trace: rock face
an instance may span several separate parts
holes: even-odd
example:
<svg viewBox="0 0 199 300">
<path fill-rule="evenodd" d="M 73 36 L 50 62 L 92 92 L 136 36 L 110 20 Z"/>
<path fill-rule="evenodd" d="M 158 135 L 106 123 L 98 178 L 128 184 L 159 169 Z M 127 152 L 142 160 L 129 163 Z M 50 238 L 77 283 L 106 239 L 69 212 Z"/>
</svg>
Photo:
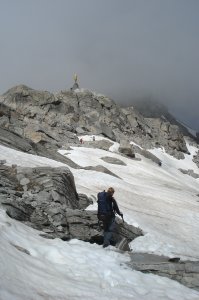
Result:
<svg viewBox="0 0 199 300">
<path fill-rule="evenodd" d="M 171 279 L 175 280 L 188 287 L 194 289 L 199 290 L 199 262 L 187 261 L 180 261 L 176 258 L 170 260 L 168 257 L 152 255 L 153 254 L 144 254 L 134 253 L 130 254 L 131 260 L 129 265 L 133 267 L 133 269 L 147 273 L 152 273 L 160 276 L 167 277 Z"/>
<path fill-rule="evenodd" d="M 132 100 L 133 106 L 144 118 L 153 118 L 165 120 L 167 122 L 173 125 L 177 125 L 182 133 L 186 136 L 190 136 L 191 138 L 195 138 L 188 130 L 188 129 L 176 120 L 169 112 L 166 106 L 162 103 L 155 100 L 151 98 L 144 98 L 142 99 Z"/>
<path fill-rule="evenodd" d="M 53 153 L 59 148 L 70 143 L 75 144 L 79 144 L 77 134 L 102 134 L 107 137 L 122 144 L 126 141 L 126 146 L 120 146 L 121 151 L 126 151 L 132 155 L 128 143 L 132 140 L 144 148 L 149 148 L 163 146 L 167 152 L 178 158 L 183 158 L 183 153 L 188 153 L 181 129 L 176 124 L 172 124 L 169 120 L 164 117 L 151 118 L 142 115 L 135 109 L 131 108 L 121 108 L 112 100 L 102 95 L 98 95 L 87 90 L 82 90 L 78 89 L 65 91 L 55 94 L 55 95 L 46 91 L 37 91 L 23 85 L 21 85 L 8 90 L 5 94 L 0 97 L 0 128 L 8 133 L 12 136 L 13 142 L 7 141 L 4 133 L 4 138 L 0 138 L 0 142 L 11 144 L 15 147 L 21 147 L 19 142 L 15 144 L 14 139 L 18 140 L 22 138 L 24 141 L 22 148 L 26 151 L 32 152 L 36 151 L 38 154 L 45 155 L 52 158 Z"/>
<path fill-rule="evenodd" d="M 83 194 L 77 194 L 73 176 L 68 168 L 52 168 L 48 167 L 30 168 L 8 167 L 2 164 L 0 167 L 0 204 L 6 211 L 9 216 L 22 222 L 34 228 L 43 231 L 42 236 L 49 238 L 54 238 L 58 237 L 64 240 L 68 240 L 72 238 L 76 238 L 88 242 L 102 244 L 103 240 L 103 233 L 102 228 L 98 222 L 97 211 L 87 211 L 83 210 L 93 201 Z M 117 231 L 114 238 L 117 244 L 123 239 L 129 242 L 138 236 L 142 235 L 142 231 L 139 229 L 122 222 L 118 218 L 117 223 Z"/>
</svg>

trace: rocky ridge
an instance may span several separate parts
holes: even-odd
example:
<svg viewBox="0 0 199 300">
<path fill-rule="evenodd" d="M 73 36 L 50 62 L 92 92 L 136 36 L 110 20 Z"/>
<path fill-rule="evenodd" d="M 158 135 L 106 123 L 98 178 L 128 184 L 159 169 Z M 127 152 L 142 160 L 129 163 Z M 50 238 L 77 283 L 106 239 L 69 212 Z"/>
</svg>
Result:
<svg viewBox="0 0 199 300">
<path fill-rule="evenodd" d="M 9 90 L 0 97 L 0 126 L 1 130 L 5 130 L 18 138 L 23 138 L 27 145 L 26 151 L 34 151 L 38 154 L 45 155 L 52 158 L 56 150 L 71 143 L 75 144 L 79 143 L 78 134 L 101 134 L 111 139 L 120 143 L 128 143 L 132 140 L 144 149 L 158 147 L 164 147 L 167 152 L 179 159 L 184 158 L 184 153 L 188 152 L 181 128 L 175 124 L 171 124 L 168 119 L 163 117 L 153 118 L 147 118 L 142 115 L 134 107 L 122 108 L 112 100 L 102 95 L 98 95 L 90 91 L 78 89 L 74 91 L 70 90 L 62 91 L 56 94 L 45 91 L 37 91 L 23 85 L 20 85 Z M 8 142 L 4 140 L 0 140 L 5 144 Z"/>
</svg>

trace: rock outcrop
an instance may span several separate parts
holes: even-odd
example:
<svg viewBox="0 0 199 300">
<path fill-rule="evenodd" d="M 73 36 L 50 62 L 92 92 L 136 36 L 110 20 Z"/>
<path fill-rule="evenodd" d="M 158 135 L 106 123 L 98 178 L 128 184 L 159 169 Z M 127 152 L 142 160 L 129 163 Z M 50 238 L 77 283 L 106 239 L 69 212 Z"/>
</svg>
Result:
<svg viewBox="0 0 199 300">
<path fill-rule="evenodd" d="M 199 179 L 199 174 L 196 173 L 191 169 L 186 170 L 182 169 L 178 169 L 184 174 L 186 174 L 192 177 L 197 179 L 198 177 Z"/>
<path fill-rule="evenodd" d="M 50 157 L 60 148 L 69 144 L 79 144 L 78 134 L 101 134 L 112 140 L 120 143 L 133 141 L 143 147 L 143 149 L 163 146 L 167 152 L 179 159 L 183 158 L 183 153 L 188 153 L 182 132 L 178 126 L 172 124 L 166 117 L 151 118 L 143 116 L 135 109 L 131 107 L 127 108 L 122 108 L 112 100 L 102 95 L 98 95 L 90 91 L 77 89 L 73 90 L 64 91 L 54 94 L 44 91 L 37 91 L 23 85 L 21 85 L 8 90 L 5 94 L 0 97 L 0 126 L 1 130 L 5 130 L 16 137 L 16 139 L 23 138 L 27 145 L 24 145 L 25 151 L 36 151 L 41 153 L 46 151 L 46 156 Z M 19 143 L 15 143 L 15 147 L 20 147 Z M 0 142 L 5 142 L 5 137 L 4 140 L 0 138 Z M 124 151 L 127 151 L 127 144 L 126 146 Z M 130 147 L 128 144 L 128 151 L 130 151 Z M 121 149 L 124 148 L 121 144 Z"/>
<path fill-rule="evenodd" d="M 188 136 L 195 139 L 195 135 L 192 135 L 185 125 L 184 127 L 183 124 L 176 120 L 168 110 L 168 109 L 162 102 L 154 100 L 155 99 L 149 98 L 144 98 L 142 99 L 132 100 L 133 105 L 136 110 L 145 118 L 152 118 L 161 119 L 173 125 L 177 125 L 183 135 Z"/>
<path fill-rule="evenodd" d="M 89 242 L 103 244 L 103 233 L 102 226 L 98 223 L 97 212 L 83 210 L 93 201 L 83 194 L 77 194 L 73 176 L 69 169 L 65 167 L 61 168 L 39 167 L 41 168 L 23 168 L 15 166 L 11 167 L 0 165 L 0 204 L 6 211 L 9 216 L 26 224 L 38 230 L 42 231 L 41 236 L 48 238 L 60 238 L 65 241 L 74 238 Z M 123 239 L 129 242 L 138 236 L 143 235 L 141 230 L 121 221 L 117 218 L 117 230 L 114 237 L 115 243 L 119 243 Z"/>
<path fill-rule="evenodd" d="M 152 255 L 152 254 L 131 253 L 130 255 L 131 259 L 130 266 L 135 270 L 141 271 L 145 273 L 152 273 L 160 276 L 167 277 L 171 279 L 175 280 L 188 287 L 195 289 L 199 291 L 199 261 L 180 261 L 179 258 L 171 258 L 163 256 Z"/>
<path fill-rule="evenodd" d="M 133 148 L 129 142 L 125 140 L 122 140 L 120 143 L 120 145 L 118 151 L 123 154 L 129 157 L 134 158 L 135 158 L 135 154 Z"/>
</svg>

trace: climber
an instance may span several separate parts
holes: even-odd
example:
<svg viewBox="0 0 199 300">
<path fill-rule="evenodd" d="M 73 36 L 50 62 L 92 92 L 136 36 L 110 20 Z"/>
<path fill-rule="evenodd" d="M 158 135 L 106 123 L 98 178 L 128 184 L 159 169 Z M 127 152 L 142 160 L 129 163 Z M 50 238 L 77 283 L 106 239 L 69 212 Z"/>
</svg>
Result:
<svg viewBox="0 0 199 300">
<path fill-rule="evenodd" d="M 98 193 L 98 219 L 103 222 L 104 237 L 103 246 L 104 248 L 110 245 L 112 236 L 115 229 L 115 213 L 121 216 L 123 220 L 123 215 L 120 211 L 118 207 L 117 203 L 113 196 L 114 192 L 115 192 L 113 188 L 109 187 L 106 193 L 105 191 Z"/>
</svg>

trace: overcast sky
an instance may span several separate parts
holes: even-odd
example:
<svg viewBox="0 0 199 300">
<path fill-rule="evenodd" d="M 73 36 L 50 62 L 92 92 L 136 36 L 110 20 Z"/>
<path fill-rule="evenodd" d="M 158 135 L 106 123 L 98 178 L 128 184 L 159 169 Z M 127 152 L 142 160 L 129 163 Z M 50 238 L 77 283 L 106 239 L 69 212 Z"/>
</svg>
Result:
<svg viewBox="0 0 199 300">
<path fill-rule="evenodd" d="M 91 89 L 109 96 L 122 105 L 130 104 L 131 100 L 138 97 L 153 97 L 164 102 L 179 119 L 195 129 L 199 130 L 199 0 L 0 0 L 0 95 L 8 89 L 19 84 L 25 84 L 35 89 L 55 91 L 72 87 L 74 73 L 78 74 L 80 87 Z"/>
</svg>

